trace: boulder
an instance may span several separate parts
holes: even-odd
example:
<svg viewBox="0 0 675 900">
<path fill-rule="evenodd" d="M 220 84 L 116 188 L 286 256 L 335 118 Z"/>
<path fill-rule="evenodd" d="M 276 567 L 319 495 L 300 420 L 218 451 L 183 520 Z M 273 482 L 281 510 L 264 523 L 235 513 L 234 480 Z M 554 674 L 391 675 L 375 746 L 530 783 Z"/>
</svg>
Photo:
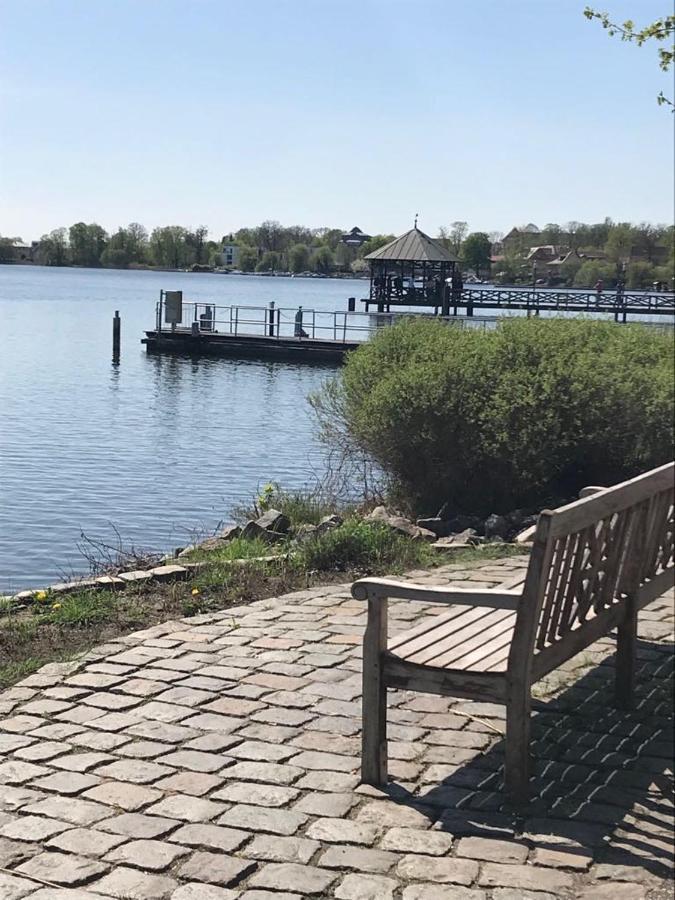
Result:
<svg viewBox="0 0 675 900">
<path fill-rule="evenodd" d="M 437 535 L 430 530 L 420 527 L 409 520 L 402 516 L 390 513 L 383 505 L 376 508 L 365 518 L 370 521 L 380 522 L 390 528 L 394 531 L 413 540 L 422 540 L 433 542 L 437 540 Z"/>
<path fill-rule="evenodd" d="M 222 529 L 217 533 L 217 537 L 225 542 L 233 540 L 241 535 L 242 530 L 240 526 L 235 524 L 229 524 Z"/>
<path fill-rule="evenodd" d="M 290 520 L 286 515 L 279 511 L 274 509 L 268 509 L 261 517 L 256 520 L 256 524 L 261 528 L 268 531 L 284 534 L 288 532 L 290 528 Z"/>
<path fill-rule="evenodd" d="M 484 536 L 490 539 L 497 538 L 505 539 L 511 530 L 511 526 L 508 519 L 504 516 L 498 515 L 493 513 L 485 520 L 484 527 Z"/>
<path fill-rule="evenodd" d="M 343 524 L 343 520 L 338 514 L 333 514 L 322 517 L 317 527 L 318 533 L 323 533 L 341 526 Z"/>
<path fill-rule="evenodd" d="M 299 526 L 295 532 L 294 538 L 297 543 L 303 543 L 315 537 L 319 532 L 318 527 L 312 524 L 304 524 Z"/>
<path fill-rule="evenodd" d="M 286 537 L 283 533 L 266 529 L 259 524 L 260 520 L 256 521 L 250 520 L 244 527 L 241 533 L 242 538 L 248 540 L 259 539 L 268 543 L 274 543 L 282 540 Z"/>
<path fill-rule="evenodd" d="M 483 524 L 482 520 L 474 516 L 463 515 L 459 515 L 447 521 L 448 534 L 455 534 L 460 533 L 468 529 L 475 529 L 477 533 L 482 532 Z"/>
<path fill-rule="evenodd" d="M 475 545 L 481 542 L 481 538 L 477 534 L 476 529 L 468 528 L 463 531 L 453 535 L 451 537 L 452 542 L 456 544 L 471 544 Z"/>
<path fill-rule="evenodd" d="M 440 517 L 431 517 L 427 518 L 420 518 L 415 521 L 418 527 L 431 531 L 438 537 L 444 537 L 449 535 L 450 533 L 448 526 L 449 523 Z"/>
</svg>

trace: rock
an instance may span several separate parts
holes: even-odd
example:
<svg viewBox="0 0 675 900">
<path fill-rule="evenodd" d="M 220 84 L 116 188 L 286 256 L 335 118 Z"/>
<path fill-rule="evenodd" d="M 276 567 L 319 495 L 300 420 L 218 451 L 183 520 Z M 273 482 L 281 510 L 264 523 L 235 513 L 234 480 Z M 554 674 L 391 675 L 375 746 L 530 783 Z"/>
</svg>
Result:
<svg viewBox="0 0 675 900">
<path fill-rule="evenodd" d="M 268 543 L 272 543 L 280 541 L 284 539 L 285 535 L 279 532 L 272 531 L 260 526 L 258 522 L 253 521 L 249 521 L 244 527 L 241 533 L 241 537 L 246 540 L 259 539 Z"/>
<path fill-rule="evenodd" d="M 317 526 L 310 524 L 303 524 L 296 530 L 294 538 L 297 543 L 303 543 L 311 539 L 317 535 L 318 531 Z"/>
<path fill-rule="evenodd" d="M 501 516 L 493 513 L 485 520 L 484 529 L 485 537 L 492 538 L 498 537 L 503 539 L 506 538 L 510 531 L 510 525 L 508 520 L 505 516 Z"/>
<path fill-rule="evenodd" d="M 240 536 L 242 531 L 241 527 L 235 524 L 229 524 L 219 531 L 217 535 L 218 538 L 224 541 L 230 541 Z"/>
<path fill-rule="evenodd" d="M 476 544 L 480 542 L 480 540 L 475 529 L 471 528 L 468 528 L 463 531 L 450 536 L 453 543 L 458 543 Z"/>
<path fill-rule="evenodd" d="M 447 537 L 450 533 L 448 526 L 448 522 L 439 517 L 431 517 L 429 518 L 420 518 L 415 521 L 418 527 L 431 531 L 438 537 Z"/>
<path fill-rule="evenodd" d="M 460 533 L 468 529 L 474 529 L 478 532 L 482 531 L 483 523 L 479 518 L 473 516 L 459 515 L 447 522 L 448 530 L 448 534 L 453 534 Z"/>
<path fill-rule="evenodd" d="M 343 524 L 343 518 L 336 514 L 332 514 L 323 517 L 318 524 L 317 528 L 320 533 L 323 533 L 329 530 L 339 527 Z"/>
<path fill-rule="evenodd" d="M 430 530 L 419 527 L 409 520 L 402 516 L 390 513 L 385 507 L 381 506 L 375 508 L 365 519 L 371 521 L 379 522 L 390 528 L 397 533 L 415 540 L 422 540 L 433 542 L 437 540 L 437 535 Z"/>
<path fill-rule="evenodd" d="M 290 528 L 290 520 L 286 515 L 275 509 L 269 509 L 258 519 L 256 520 L 256 524 L 261 528 L 268 531 L 287 534 Z"/>
<path fill-rule="evenodd" d="M 514 543 L 521 544 L 531 543 L 534 538 L 535 529 L 534 525 L 531 525 L 521 531 L 516 535 L 514 539 Z"/>
</svg>

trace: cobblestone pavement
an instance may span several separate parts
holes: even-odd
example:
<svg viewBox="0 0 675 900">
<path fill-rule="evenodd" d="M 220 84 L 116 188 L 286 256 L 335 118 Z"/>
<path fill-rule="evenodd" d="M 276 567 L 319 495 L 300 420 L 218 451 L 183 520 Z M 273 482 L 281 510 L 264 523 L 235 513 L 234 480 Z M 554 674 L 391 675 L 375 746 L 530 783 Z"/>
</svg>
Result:
<svg viewBox="0 0 675 900">
<path fill-rule="evenodd" d="M 504 712 L 500 706 L 390 691 L 390 786 L 386 792 L 359 786 L 360 644 L 366 612 L 343 585 L 302 591 L 225 612 L 169 622 L 98 647 L 79 663 L 48 665 L 0 697 L 0 900 L 101 900 L 106 897 L 151 900 L 300 900 L 305 896 L 360 900 L 550 900 L 556 898 L 635 900 L 670 896 L 672 853 L 672 722 L 670 684 L 674 592 L 655 601 L 640 617 L 639 704 L 634 713 L 620 713 L 611 708 L 613 642 L 604 639 L 537 687 L 534 802 L 526 815 L 516 816 L 503 806 L 500 790 Z M 525 566 L 523 557 L 464 571 L 457 565 L 418 575 L 423 582 L 497 585 Z M 393 602 L 390 607 L 391 628 L 402 630 L 434 610 L 420 603 Z"/>
</svg>

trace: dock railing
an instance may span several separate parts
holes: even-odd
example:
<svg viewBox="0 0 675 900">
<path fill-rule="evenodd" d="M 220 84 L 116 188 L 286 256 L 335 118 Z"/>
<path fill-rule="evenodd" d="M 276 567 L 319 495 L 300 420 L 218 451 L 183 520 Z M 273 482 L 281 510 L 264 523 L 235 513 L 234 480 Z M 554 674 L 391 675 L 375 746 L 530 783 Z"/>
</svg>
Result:
<svg viewBox="0 0 675 900">
<path fill-rule="evenodd" d="M 301 307 L 283 308 L 271 302 L 266 306 L 246 306 L 242 305 L 220 306 L 207 302 L 183 302 L 179 321 L 166 322 L 163 291 L 156 308 L 156 330 L 159 335 L 173 333 L 201 335 L 215 334 L 248 337 L 254 336 L 283 340 L 295 338 L 299 340 L 328 341 L 335 344 L 352 344 L 366 341 L 378 330 L 412 315 L 419 317 L 421 313 L 399 312 L 327 311 Z M 459 327 L 486 327 L 493 319 L 459 319 L 450 317 L 447 321 Z"/>
</svg>

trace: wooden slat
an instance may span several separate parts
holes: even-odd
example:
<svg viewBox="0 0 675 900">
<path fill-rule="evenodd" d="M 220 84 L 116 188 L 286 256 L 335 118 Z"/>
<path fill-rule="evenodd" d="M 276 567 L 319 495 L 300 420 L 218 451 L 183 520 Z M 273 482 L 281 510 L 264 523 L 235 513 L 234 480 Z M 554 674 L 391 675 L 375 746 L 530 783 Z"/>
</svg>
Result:
<svg viewBox="0 0 675 900">
<path fill-rule="evenodd" d="M 515 623 L 515 614 L 496 613 L 485 622 L 480 632 L 471 639 L 463 641 L 448 650 L 442 652 L 428 660 L 425 664 L 448 668 L 456 668 L 467 669 L 472 667 L 462 662 L 466 657 L 482 658 L 493 639 L 497 639 L 506 633 L 511 634 Z"/>
<path fill-rule="evenodd" d="M 494 621 L 493 617 L 498 615 L 505 617 L 510 614 L 503 611 L 499 613 L 487 613 L 479 619 L 472 618 L 468 615 L 459 619 L 451 624 L 458 626 L 451 631 L 444 630 L 433 644 L 412 653 L 406 653 L 404 658 L 415 663 L 425 665 L 435 665 L 434 660 L 458 645 L 473 641 Z M 402 656 L 399 652 L 396 656 Z"/>
<path fill-rule="evenodd" d="M 606 544 L 606 537 L 609 526 L 607 519 L 602 519 L 591 532 L 589 540 L 590 556 L 588 561 L 591 568 L 581 572 L 582 580 L 581 590 L 578 596 L 575 618 L 580 622 L 585 621 L 592 604 L 598 573 L 603 562 L 603 555 Z M 583 579 L 587 580 L 584 588 Z"/>
<path fill-rule="evenodd" d="M 584 531 L 569 535 L 569 548 L 560 580 L 560 602 L 558 606 L 559 612 L 555 626 L 557 635 L 561 636 L 568 630 L 572 608 L 574 604 L 574 597 L 571 591 L 570 582 L 577 555 L 580 551 L 579 546 L 584 540 Z"/>
<path fill-rule="evenodd" d="M 490 615 L 490 611 L 482 608 L 464 607 L 458 607 L 459 614 L 448 620 L 443 617 L 444 621 L 438 623 L 432 628 L 427 630 L 421 635 L 412 637 L 412 639 L 403 641 L 396 647 L 390 645 L 388 649 L 396 655 L 402 658 L 408 658 L 413 654 L 436 644 L 443 636 L 453 632 L 473 621 Z M 457 621 L 461 624 L 456 625 Z"/>
<path fill-rule="evenodd" d="M 589 528 L 577 533 L 577 538 L 574 556 L 568 579 L 567 585 L 564 591 L 564 602 L 562 606 L 561 618 L 558 627 L 558 634 L 561 638 L 569 630 L 576 611 L 577 595 L 579 588 L 580 573 L 583 563 L 584 556 L 586 551 Z"/>
<path fill-rule="evenodd" d="M 614 525 L 611 540 L 611 545 L 607 558 L 605 568 L 605 581 L 598 592 L 594 605 L 594 609 L 597 614 L 607 606 L 611 605 L 617 592 L 617 587 L 625 559 L 629 549 L 629 537 L 633 510 L 629 509 L 617 514 L 617 519 Z"/>
<path fill-rule="evenodd" d="M 656 569 L 656 562 L 661 542 L 666 532 L 670 511 L 672 491 L 667 491 L 655 499 L 654 508 L 646 552 L 645 564 L 642 569 L 642 576 L 648 576 L 654 573 Z"/>
<path fill-rule="evenodd" d="M 389 650 L 393 650 L 415 638 L 420 637 L 429 631 L 436 629 L 439 625 L 450 620 L 464 612 L 465 608 L 458 606 L 451 608 L 449 612 L 445 614 L 432 616 L 419 625 L 391 638 L 388 646 Z"/>
<path fill-rule="evenodd" d="M 540 649 L 545 645 L 546 634 L 554 604 L 558 596 L 558 584 L 561 567 L 567 550 L 568 542 L 568 536 L 555 542 L 552 553 L 552 561 L 545 589 L 545 594 L 536 643 L 536 648 Z"/>
<path fill-rule="evenodd" d="M 551 614 L 547 639 L 550 642 L 554 640 L 563 617 L 563 613 L 565 606 L 570 576 L 575 558 L 580 534 L 576 533 L 568 537 L 565 559 L 559 582 L 559 597 L 552 615 Z"/>
<path fill-rule="evenodd" d="M 615 605 L 602 611 L 599 615 L 587 620 L 580 626 L 567 633 L 564 639 L 548 646 L 534 656 L 533 669 L 533 680 L 536 680 L 556 668 L 563 662 L 570 658 L 610 631 L 618 624 L 626 614 L 627 607 L 625 599 Z"/>
<path fill-rule="evenodd" d="M 454 652 L 438 659 L 433 659 L 433 664 L 446 668 L 479 671 L 484 671 L 488 668 L 484 663 L 484 659 L 489 659 L 499 653 L 506 660 L 513 633 L 516 618 L 511 615 L 508 619 L 494 625 L 484 633 L 480 635 L 480 645 L 473 648 L 469 647 L 456 648 Z"/>
</svg>

